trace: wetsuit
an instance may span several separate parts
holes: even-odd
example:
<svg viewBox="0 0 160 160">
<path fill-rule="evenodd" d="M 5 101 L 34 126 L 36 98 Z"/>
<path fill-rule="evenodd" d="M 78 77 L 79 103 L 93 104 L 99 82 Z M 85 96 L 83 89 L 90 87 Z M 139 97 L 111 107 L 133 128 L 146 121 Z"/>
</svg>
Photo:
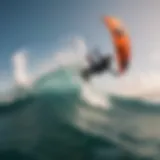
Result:
<svg viewBox="0 0 160 160">
<path fill-rule="evenodd" d="M 111 63 L 112 59 L 111 56 L 104 56 L 106 57 L 101 57 L 101 59 L 96 63 L 91 61 L 91 63 L 89 67 L 90 68 L 87 68 L 83 70 L 82 70 L 81 74 L 82 76 L 85 80 L 89 80 L 90 76 L 94 75 L 95 74 L 99 74 L 105 71 L 107 71 L 111 69 Z"/>
</svg>

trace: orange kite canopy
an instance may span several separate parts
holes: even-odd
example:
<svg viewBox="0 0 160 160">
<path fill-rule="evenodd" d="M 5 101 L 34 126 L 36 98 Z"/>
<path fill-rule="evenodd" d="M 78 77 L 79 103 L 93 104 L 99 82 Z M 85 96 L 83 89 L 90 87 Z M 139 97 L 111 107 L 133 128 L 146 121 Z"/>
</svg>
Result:
<svg viewBox="0 0 160 160">
<path fill-rule="evenodd" d="M 118 64 L 119 72 L 122 73 L 126 70 L 128 66 L 130 61 L 131 55 L 130 41 L 129 36 L 122 22 L 118 19 L 113 17 L 105 16 L 104 19 L 104 23 L 107 28 L 108 28 L 112 38 L 113 44 L 115 48 L 115 51 Z"/>
</svg>

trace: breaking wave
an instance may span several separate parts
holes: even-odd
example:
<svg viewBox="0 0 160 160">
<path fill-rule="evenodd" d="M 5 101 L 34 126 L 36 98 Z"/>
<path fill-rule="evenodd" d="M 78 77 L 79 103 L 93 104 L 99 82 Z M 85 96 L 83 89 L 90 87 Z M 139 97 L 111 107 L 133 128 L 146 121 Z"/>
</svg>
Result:
<svg viewBox="0 0 160 160">
<path fill-rule="evenodd" d="M 109 159 L 119 160 L 122 159 L 135 159 L 138 157 L 153 159 L 159 159 L 160 131 L 159 125 L 160 117 L 160 104 L 156 103 L 156 104 L 136 98 L 130 98 L 102 93 L 94 88 L 91 84 L 84 83 L 79 76 L 78 67 L 67 67 L 61 63 L 61 66 L 53 70 L 46 69 L 43 73 L 33 78 L 33 79 L 29 85 L 21 85 L 27 82 L 23 79 L 25 76 L 24 71 L 18 71 L 18 75 L 23 72 L 23 78 L 21 77 L 20 79 L 22 83 L 15 85 L 8 95 L 5 94 L 7 100 L 0 103 L 0 157 L 7 160 L 16 157 L 16 159 L 33 159 L 38 160 L 65 159 L 74 159 L 83 160 L 90 159 L 94 160 Z M 16 76 L 18 82 L 20 76 Z"/>
</svg>

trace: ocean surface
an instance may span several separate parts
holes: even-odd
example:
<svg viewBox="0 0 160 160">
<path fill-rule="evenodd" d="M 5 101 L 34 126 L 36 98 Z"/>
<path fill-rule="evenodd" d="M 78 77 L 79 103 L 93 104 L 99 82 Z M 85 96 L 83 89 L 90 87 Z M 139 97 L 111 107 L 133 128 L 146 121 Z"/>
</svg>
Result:
<svg viewBox="0 0 160 160">
<path fill-rule="evenodd" d="M 0 160 L 137 160 L 141 159 L 148 160 L 160 160 L 160 104 L 148 102 L 144 100 L 133 98 L 122 97 L 114 95 L 106 95 L 98 93 L 90 86 L 85 85 L 78 79 L 74 78 L 74 72 L 68 69 L 60 69 L 56 71 L 48 73 L 40 77 L 34 82 L 30 88 L 23 88 L 17 86 L 13 93 L 15 97 L 11 102 L 1 102 L 0 107 Z M 90 90 L 90 94 L 85 94 L 89 92 Z"/>
</svg>

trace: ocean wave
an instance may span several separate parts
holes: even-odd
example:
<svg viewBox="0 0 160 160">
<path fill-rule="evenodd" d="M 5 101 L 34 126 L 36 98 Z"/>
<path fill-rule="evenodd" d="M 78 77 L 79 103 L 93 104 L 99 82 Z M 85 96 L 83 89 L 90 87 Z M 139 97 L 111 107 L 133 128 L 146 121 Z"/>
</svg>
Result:
<svg viewBox="0 0 160 160">
<path fill-rule="evenodd" d="M 122 109 L 130 110 L 134 112 L 143 113 L 156 113 L 154 114 L 158 113 L 159 115 L 160 111 L 160 103 L 156 103 L 148 101 L 143 99 L 137 98 L 130 98 L 126 96 L 127 97 L 122 96 L 112 95 L 111 97 L 110 95 L 110 100 L 113 106 L 118 106 L 124 108 Z"/>
<path fill-rule="evenodd" d="M 53 71 L 55 72 L 49 72 L 35 80 L 29 88 L 17 86 L 14 100 L 8 103 L 0 103 L 0 124 L 3 120 L 3 124 L 0 128 L 0 134 L 2 138 L 0 142 L 2 150 L 3 148 L 10 150 L 16 146 L 17 150 L 32 156 L 41 159 L 40 156 L 47 160 L 49 156 L 53 158 L 58 157 L 67 150 L 69 154 L 65 155 L 71 158 L 75 154 L 70 150 L 75 150 L 78 146 L 80 149 L 77 151 L 81 154 L 85 154 L 81 149 L 86 149 L 86 143 L 92 143 L 89 141 L 95 138 L 99 141 L 101 138 L 105 147 L 90 144 L 91 156 L 93 160 L 93 151 L 96 147 L 96 156 L 101 157 L 97 151 L 105 148 L 106 154 L 109 141 L 112 143 L 109 146 L 115 145 L 120 146 L 121 150 L 124 150 L 135 155 L 148 157 L 151 156 L 158 155 L 157 148 L 159 141 L 159 132 L 156 121 L 157 123 L 159 116 L 159 107 L 157 106 L 152 107 L 150 104 L 138 99 L 124 97 L 113 95 L 107 96 L 106 94 L 100 93 L 90 86 L 86 85 L 80 78 L 77 71 L 66 67 Z M 103 107 L 99 102 L 103 100 L 109 100 L 110 104 L 106 103 L 105 102 Z M 147 129 L 148 124 L 151 124 L 150 128 L 153 127 L 152 131 L 149 135 L 150 129 Z M 105 154 L 105 158 L 110 155 Z M 111 104 L 111 107 L 106 106 Z M 158 114 L 158 115 L 152 114 L 154 113 Z M 4 124 L 3 117 L 5 120 Z"/>
</svg>

